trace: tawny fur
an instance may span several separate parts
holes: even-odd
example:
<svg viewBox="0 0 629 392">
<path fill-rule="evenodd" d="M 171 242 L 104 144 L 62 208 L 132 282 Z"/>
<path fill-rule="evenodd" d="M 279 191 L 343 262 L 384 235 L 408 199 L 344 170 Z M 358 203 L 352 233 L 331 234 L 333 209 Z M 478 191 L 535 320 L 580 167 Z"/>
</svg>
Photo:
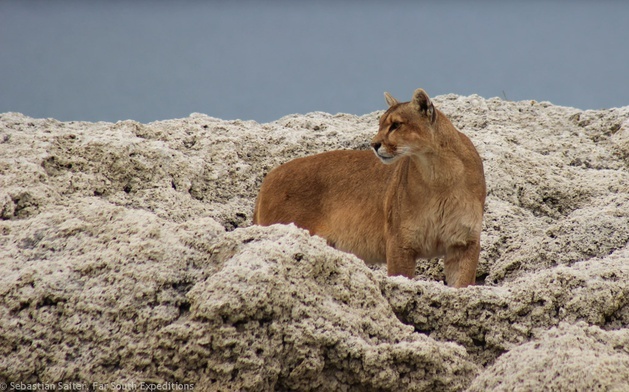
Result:
<svg viewBox="0 0 629 392">
<path fill-rule="evenodd" d="M 455 288 L 474 284 L 480 248 L 480 236 L 486 191 L 482 161 L 469 138 L 457 130 L 441 111 L 436 109 L 426 93 L 418 88 L 410 102 L 400 103 L 385 92 L 385 98 L 390 107 L 380 118 L 379 130 L 372 142 L 373 151 L 333 151 L 293 160 L 272 170 L 263 181 L 254 212 L 254 224 L 264 225 L 293 223 L 308 230 L 313 235 L 324 237 L 331 246 L 354 254 L 369 263 L 386 262 L 389 275 L 414 276 L 417 259 L 444 256 L 446 282 Z"/>
</svg>

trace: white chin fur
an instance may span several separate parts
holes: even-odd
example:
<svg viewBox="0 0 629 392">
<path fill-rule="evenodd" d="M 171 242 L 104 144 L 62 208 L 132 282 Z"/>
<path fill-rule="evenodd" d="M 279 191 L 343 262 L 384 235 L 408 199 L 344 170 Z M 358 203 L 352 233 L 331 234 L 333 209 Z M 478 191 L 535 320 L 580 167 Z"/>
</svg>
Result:
<svg viewBox="0 0 629 392">
<path fill-rule="evenodd" d="M 380 160 L 382 162 L 385 164 L 390 164 L 397 160 L 397 158 L 400 156 L 396 156 L 380 155 L 379 153 L 375 152 L 376 155 Z"/>
</svg>

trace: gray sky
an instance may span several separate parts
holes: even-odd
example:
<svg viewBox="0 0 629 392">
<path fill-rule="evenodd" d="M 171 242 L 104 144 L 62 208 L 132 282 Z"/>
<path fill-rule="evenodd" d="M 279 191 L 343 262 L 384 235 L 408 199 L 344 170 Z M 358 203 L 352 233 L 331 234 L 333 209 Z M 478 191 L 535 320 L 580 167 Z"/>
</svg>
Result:
<svg viewBox="0 0 629 392">
<path fill-rule="evenodd" d="M 534 99 L 588 110 L 629 105 L 628 71 L 629 57 L 629 2 L 550 1 L 546 2 L 455 1 L 435 2 L 311 2 L 269 1 L 262 2 L 138 1 L 25 1 L 5 0 L 0 2 L 0 112 L 17 111 L 36 117 L 52 117 L 62 120 L 111 120 L 134 119 L 142 122 L 187 116 L 194 111 L 226 119 L 253 119 L 261 122 L 272 121 L 286 114 L 319 111 L 361 114 L 384 108 L 383 91 L 389 91 L 400 100 L 408 100 L 414 88 L 423 87 L 432 96 L 446 93 L 471 94 L 515 100 Z"/>
</svg>

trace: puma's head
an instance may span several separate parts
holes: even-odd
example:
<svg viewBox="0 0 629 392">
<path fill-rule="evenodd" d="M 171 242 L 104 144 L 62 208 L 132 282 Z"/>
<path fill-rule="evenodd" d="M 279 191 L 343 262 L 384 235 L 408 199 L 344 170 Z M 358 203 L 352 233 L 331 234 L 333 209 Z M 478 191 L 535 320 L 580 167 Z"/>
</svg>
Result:
<svg viewBox="0 0 629 392">
<path fill-rule="evenodd" d="M 384 163 L 389 164 L 404 156 L 430 151 L 435 143 L 434 137 L 436 124 L 439 120 L 439 115 L 428 95 L 423 89 L 416 89 L 410 102 L 400 103 L 388 93 L 385 93 L 385 99 L 390 108 L 380 117 L 379 130 L 372 140 L 371 144 L 377 156 Z"/>
</svg>

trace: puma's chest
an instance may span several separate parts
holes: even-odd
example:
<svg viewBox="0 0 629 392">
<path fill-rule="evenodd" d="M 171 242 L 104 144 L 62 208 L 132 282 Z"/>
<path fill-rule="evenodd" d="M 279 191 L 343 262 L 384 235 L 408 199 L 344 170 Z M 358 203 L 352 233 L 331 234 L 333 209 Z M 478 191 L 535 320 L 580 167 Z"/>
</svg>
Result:
<svg viewBox="0 0 629 392">
<path fill-rule="evenodd" d="M 406 245 L 414 249 L 420 257 L 434 257 L 443 255 L 449 247 L 466 245 L 471 241 L 477 241 L 480 234 L 482 223 L 482 207 L 473 202 L 460 198 L 435 198 L 427 200 L 404 212 L 400 217 L 398 234 Z"/>
</svg>

